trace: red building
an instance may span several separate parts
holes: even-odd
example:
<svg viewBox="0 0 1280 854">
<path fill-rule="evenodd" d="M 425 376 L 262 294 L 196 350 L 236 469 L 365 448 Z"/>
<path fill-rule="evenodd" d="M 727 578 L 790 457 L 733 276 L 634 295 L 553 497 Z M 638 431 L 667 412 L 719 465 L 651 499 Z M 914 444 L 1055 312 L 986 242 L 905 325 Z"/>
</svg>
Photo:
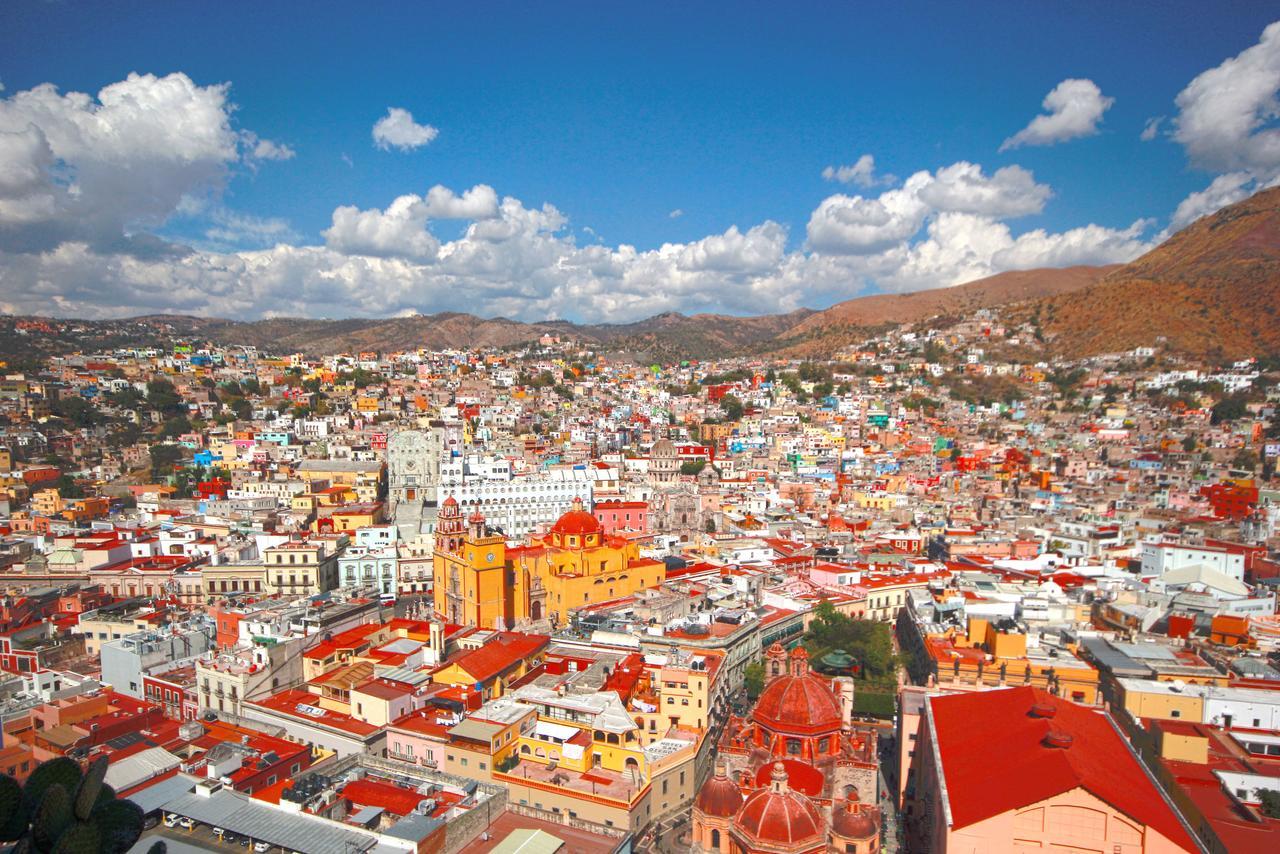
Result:
<svg viewBox="0 0 1280 854">
<path fill-rule="evenodd" d="M 237 791 L 252 794 L 276 785 L 281 781 L 300 773 L 311 765 L 311 751 L 307 745 L 271 736 L 254 729 L 237 726 L 221 721 L 199 722 L 205 732 L 189 743 L 205 752 L 191 767 L 192 773 L 221 780 Z"/>
<path fill-rule="evenodd" d="M 148 700 L 160 706 L 166 718 L 179 721 L 195 720 L 198 715 L 198 704 L 195 669 L 193 665 L 186 665 L 161 672 L 142 675 L 143 693 Z"/>
<path fill-rule="evenodd" d="M 1238 520 L 1246 518 L 1252 514 L 1256 508 L 1259 496 L 1258 489 L 1254 486 L 1245 486 L 1228 482 L 1221 482 L 1202 487 L 1199 493 L 1207 499 L 1215 516 L 1220 518 Z"/>
<path fill-rule="evenodd" d="M 225 499 L 228 491 L 232 486 L 231 482 L 223 478 L 214 478 L 210 480 L 199 482 L 196 487 L 196 489 L 199 499 L 208 500 L 212 498 Z"/>
</svg>

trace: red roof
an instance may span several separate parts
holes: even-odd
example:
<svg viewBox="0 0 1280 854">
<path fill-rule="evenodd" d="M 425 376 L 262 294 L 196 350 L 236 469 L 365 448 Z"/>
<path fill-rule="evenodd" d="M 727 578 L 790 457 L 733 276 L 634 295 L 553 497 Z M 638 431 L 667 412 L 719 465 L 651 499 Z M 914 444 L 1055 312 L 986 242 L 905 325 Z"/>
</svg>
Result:
<svg viewBox="0 0 1280 854">
<path fill-rule="evenodd" d="M 992 691 L 931 697 L 929 703 L 949 801 L 953 828 L 961 828 L 1081 788 L 1135 820 L 1189 850 L 1199 849 L 1107 715 L 1061 699 L 1030 686 Z M 1046 741 L 1051 732 L 1071 737 L 1069 746 L 1050 746 Z"/>
<path fill-rule="evenodd" d="M 810 673 L 798 676 L 786 675 L 778 676 L 768 683 L 761 694 L 752 714 L 753 718 L 775 732 L 806 734 L 820 734 L 840 730 L 843 723 L 840 705 L 831 686 L 821 678 Z"/>
<path fill-rule="evenodd" d="M 427 796 L 410 789 L 406 789 L 387 783 L 366 779 L 348 782 L 341 791 L 342 797 L 362 806 L 382 807 L 394 815 L 401 816 L 410 814 L 421 801 L 425 800 Z"/>
<path fill-rule="evenodd" d="M 552 533 L 564 535 L 580 535 L 597 534 L 601 532 L 601 524 L 595 516 L 584 510 L 572 510 L 561 516 L 551 529 Z"/>
<path fill-rule="evenodd" d="M 507 632 L 476 649 L 467 652 L 447 664 L 455 664 L 480 683 L 486 682 L 546 647 L 550 640 L 548 635 Z"/>
<path fill-rule="evenodd" d="M 722 767 L 718 767 L 713 778 L 703 785 L 696 799 L 695 808 L 706 815 L 718 817 L 732 817 L 737 813 L 743 802 L 743 796 L 737 784 L 730 780 Z"/>
</svg>

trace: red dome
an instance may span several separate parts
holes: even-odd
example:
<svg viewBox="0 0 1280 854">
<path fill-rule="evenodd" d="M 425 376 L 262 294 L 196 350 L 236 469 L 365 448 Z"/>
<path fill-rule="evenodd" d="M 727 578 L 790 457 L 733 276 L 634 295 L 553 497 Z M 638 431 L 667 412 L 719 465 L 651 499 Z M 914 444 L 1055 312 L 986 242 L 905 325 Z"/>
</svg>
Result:
<svg viewBox="0 0 1280 854">
<path fill-rule="evenodd" d="M 850 813 L 838 808 L 833 812 L 832 827 L 834 833 L 847 839 L 862 840 L 869 839 L 877 835 L 879 831 L 876 821 L 870 813 L 864 812 Z"/>
<path fill-rule="evenodd" d="M 447 508 L 457 507 L 458 503 L 454 497 L 450 494 L 445 500 L 442 505 Z"/>
<path fill-rule="evenodd" d="M 842 728 L 843 720 L 840 704 L 831 686 L 824 680 L 812 674 L 794 675 L 786 674 L 776 677 L 765 687 L 756 704 L 753 717 L 771 731 L 811 735 L 834 732 Z"/>
<path fill-rule="evenodd" d="M 754 793 L 747 799 L 734 823 L 734 828 L 761 842 L 789 846 L 803 850 L 804 846 L 823 841 L 823 821 L 816 807 L 804 796 L 789 790 L 786 785 L 786 773 L 779 762 L 773 768 L 773 785 Z"/>
<path fill-rule="evenodd" d="M 732 817 L 737 813 L 743 802 L 743 796 L 738 786 L 726 776 L 723 768 L 717 768 L 716 775 L 703 786 L 695 802 L 695 808 L 705 815 L 719 817 Z"/>
<path fill-rule="evenodd" d="M 601 532 L 601 524 L 591 513 L 578 509 L 567 512 L 559 518 L 551 530 L 554 534 L 583 536 L 591 534 L 597 534 Z"/>
</svg>

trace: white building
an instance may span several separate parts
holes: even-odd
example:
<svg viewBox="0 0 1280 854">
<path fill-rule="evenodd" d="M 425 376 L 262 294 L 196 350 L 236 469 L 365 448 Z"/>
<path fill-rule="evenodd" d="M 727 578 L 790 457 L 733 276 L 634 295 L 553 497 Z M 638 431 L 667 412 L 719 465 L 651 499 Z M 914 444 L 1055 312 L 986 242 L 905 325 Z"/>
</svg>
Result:
<svg viewBox="0 0 1280 854">
<path fill-rule="evenodd" d="M 356 532 L 355 541 L 338 559 L 338 584 L 340 588 L 359 589 L 374 587 L 379 594 L 395 595 L 399 588 L 398 528 L 394 525 L 359 528 Z"/>
<path fill-rule="evenodd" d="M 1209 568 L 1238 581 L 1243 581 L 1245 568 L 1243 553 L 1235 553 L 1223 548 L 1207 546 L 1196 546 L 1165 542 L 1143 542 L 1141 546 L 1141 570 L 1144 575 L 1161 576 L 1171 571 L 1199 565 Z"/>
<path fill-rule="evenodd" d="M 548 526 L 571 509 L 575 499 L 581 499 L 588 508 L 592 506 L 594 477 L 588 468 L 555 467 L 546 471 L 525 475 L 512 475 L 510 465 L 503 467 L 495 463 L 471 469 L 464 467 L 462 474 L 446 477 L 442 465 L 442 479 L 438 489 L 440 501 L 451 496 L 457 501 L 466 515 L 476 511 L 481 512 L 489 524 L 498 528 L 509 538 L 520 538 L 543 526 Z"/>
</svg>

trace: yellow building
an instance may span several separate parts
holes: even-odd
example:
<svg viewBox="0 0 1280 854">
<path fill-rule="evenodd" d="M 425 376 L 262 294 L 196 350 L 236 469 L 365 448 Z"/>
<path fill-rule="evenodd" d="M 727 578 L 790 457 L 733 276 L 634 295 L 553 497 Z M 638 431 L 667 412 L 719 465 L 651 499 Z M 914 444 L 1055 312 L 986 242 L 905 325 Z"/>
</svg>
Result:
<svg viewBox="0 0 1280 854">
<path fill-rule="evenodd" d="M 1116 680 L 1122 696 L 1121 704 L 1127 713 L 1135 719 L 1186 720 L 1198 723 L 1204 719 L 1204 703 L 1203 692 L 1199 690 L 1186 690 L 1172 683 L 1149 680 L 1123 678 Z"/>
<path fill-rule="evenodd" d="M 598 520 L 575 501 L 574 509 L 562 516 L 543 540 L 527 547 L 507 549 L 503 537 L 489 534 L 478 512 L 464 525 L 458 504 L 451 497 L 443 504 L 437 524 L 434 563 L 434 599 L 436 610 L 452 623 L 502 629 L 549 619 L 554 625 L 564 625 L 573 609 L 622 597 L 661 583 L 665 577 L 664 563 L 640 557 L 638 542 L 605 535 Z"/>
<path fill-rule="evenodd" d="M 57 489 L 42 489 L 34 494 L 31 501 L 31 508 L 33 513 L 40 515 L 52 517 L 62 513 L 64 503 Z"/>
</svg>

